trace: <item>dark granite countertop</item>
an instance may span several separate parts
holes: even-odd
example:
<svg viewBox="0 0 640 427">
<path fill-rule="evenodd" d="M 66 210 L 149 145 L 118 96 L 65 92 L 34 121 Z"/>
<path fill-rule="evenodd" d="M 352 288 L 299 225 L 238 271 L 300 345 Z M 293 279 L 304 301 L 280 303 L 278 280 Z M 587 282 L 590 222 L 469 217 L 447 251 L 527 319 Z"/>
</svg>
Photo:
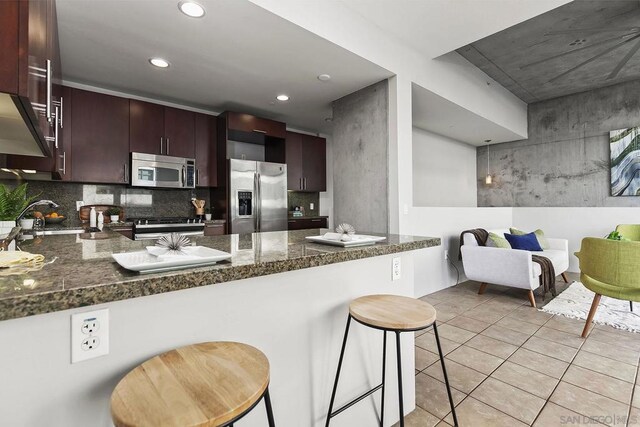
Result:
<svg viewBox="0 0 640 427">
<path fill-rule="evenodd" d="M 191 241 L 198 245 L 205 246 L 232 253 L 232 259 L 212 266 L 186 269 L 172 272 L 142 275 L 123 269 L 111 257 L 112 253 L 144 250 L 150 241 L 133 241 L 115 232 L 109 231 L 92 234 L 41 236 L 18 243 L 20 250 L 45 255 L 45 265 L 41 270 L 15 275 L 0 274 L 0 320 L 4 320 L 156 294 L 341 262 L 413 250 L 440 245 L 440 238 L 388 235 L 386 241 L 374 245 L 347 249 L 307 242 L 304 236 L 325 234 L 326 229 L 258 233 L 246 235 L 233 235 L 192 237 Z"/>
</svg>

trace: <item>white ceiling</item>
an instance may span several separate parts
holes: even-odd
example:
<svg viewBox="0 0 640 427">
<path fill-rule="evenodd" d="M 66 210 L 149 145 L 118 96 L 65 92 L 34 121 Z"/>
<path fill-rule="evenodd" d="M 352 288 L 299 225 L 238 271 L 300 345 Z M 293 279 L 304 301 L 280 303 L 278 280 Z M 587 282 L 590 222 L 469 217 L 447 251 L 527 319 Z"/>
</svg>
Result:
<svg viewBox="0 0 640 427">
<path fill-rule="evenodd" d="M 423 87 L 412 84 L 412 111 L 413 126 L 441 135 L 476 146 L 482 146 L 487 144 L 485 140 L 490 139 L 492 144 L 522 139 L 522 137 L 513 132 L 469 111 L 450 101 L 437 95 Z"/>
<path fill-rule="evenodd" d="M 339 0 L 345 5 L 385 31 L 429 58 L 433 58 L 454 50 L 571 1 L 569 0 Z"/>
<path fill-rule="evenodd" d="M 245 0 L 199 0 L 206 10 L 205 18 L 196 19 L 187 17 L 177 10 L 178 0 L 56 0 L 64 80 L 215 111 L 236 110 L 257 114 L 287 122 L 289 126 L 305 130 L 328 132 L 331 126 L 324 119 L 331 116 L 331 102 L 339 98 L 390 76 L 390 72 L 331 43 Z M 169 69 L 158 69 L 148 64 L 148 58 L 159 56 L 171 61 Z M 316 76 L 327 72 L 333 77 L 329 83 L 320 82 Z M 291 100 L 285 104 L 274 100 L 281 93 L 289 94 Z"/>
</svg>

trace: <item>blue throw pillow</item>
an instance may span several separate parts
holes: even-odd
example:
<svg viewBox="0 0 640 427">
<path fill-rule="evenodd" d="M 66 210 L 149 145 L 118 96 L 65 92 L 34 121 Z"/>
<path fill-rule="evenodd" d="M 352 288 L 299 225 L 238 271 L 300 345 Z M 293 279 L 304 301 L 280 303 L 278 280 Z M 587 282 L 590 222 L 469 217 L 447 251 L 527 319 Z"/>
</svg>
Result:
<svg viewBox="0 0 640 427">
<path fill-rule="evenodd" d="M 532 251 L 543 251 L 536 236 L 534 232 L 522 235 L 519 235 L 504 233 L 505 237 L 510 244 L 513 249 L 518 249 Z"/>
</svg>

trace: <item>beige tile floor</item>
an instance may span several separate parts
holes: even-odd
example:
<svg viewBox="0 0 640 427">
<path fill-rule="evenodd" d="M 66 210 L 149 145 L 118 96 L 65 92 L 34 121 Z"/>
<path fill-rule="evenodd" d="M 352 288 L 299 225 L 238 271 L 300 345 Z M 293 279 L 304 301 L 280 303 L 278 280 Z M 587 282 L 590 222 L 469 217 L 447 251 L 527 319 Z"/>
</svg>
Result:
<svg viewBox="0 0 640 427">
<path fill-rule="evenodd" d="M 478 283 L 467 282 L 421 298 L 434 306 L 438 313 L 439 331 L 460 426 L 579 426 L 583 425 L 640 426 L 640 384 L 638 380 L 638 364 L 640 356 L 640 334 L 629 333 L 605 326 L 596 326 L 586 340 L 579 337 L 585 322 L 544 313 L 529 307 L 525 291 L 489 285 L 484 295 L 477 295 Z M 453 424 L 433 332 L 429 330 L 416 332 L 416 410 L 404 419 L 407 427 L 449 426 Z M 539 307 L 544 305 L 541 296 L 535 295 Z M 558 282 L 559 291 L 568 286 Z"/>
</svg>

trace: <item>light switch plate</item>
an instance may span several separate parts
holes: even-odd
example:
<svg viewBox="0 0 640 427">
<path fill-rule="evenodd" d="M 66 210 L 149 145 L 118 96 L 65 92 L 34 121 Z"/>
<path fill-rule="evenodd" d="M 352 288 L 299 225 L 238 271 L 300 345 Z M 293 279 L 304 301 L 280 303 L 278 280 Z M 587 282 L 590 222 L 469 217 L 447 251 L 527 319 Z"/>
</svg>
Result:
<svg viewBox="0 0 640 427">
<path fill-rule="evenodd" d="M 392 281 L 400 280 L 401 276 L 401 258 L 399 257 L 394 257 L 392 261 Z"/>
<path fill-rule="evenodd" d="M 79 313 L 71 316 L 71 363 L 75 363 L 109 354 L 109 309 L 103 309 L 94 311 Z"/>
</svg>

